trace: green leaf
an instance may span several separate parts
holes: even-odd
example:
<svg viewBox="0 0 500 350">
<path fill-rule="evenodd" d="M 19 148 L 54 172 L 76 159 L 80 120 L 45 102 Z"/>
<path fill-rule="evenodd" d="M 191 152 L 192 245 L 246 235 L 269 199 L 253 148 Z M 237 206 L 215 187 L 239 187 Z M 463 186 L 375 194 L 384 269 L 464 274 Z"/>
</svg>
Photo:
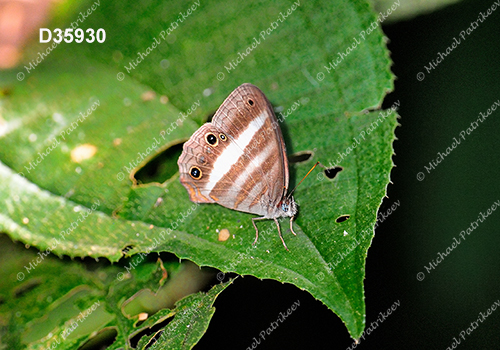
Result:
<svg viewBox="0 0 500 350">
<path fill-rule="evenodd" d="M 168 323 L 165 332 L 171 329 L 171 334 L 162 336 L 163 341 L 172 341 L 178 333 L 183 335 L 185 344 L 195 344 L 204 333 L 215 310 L 211 306 L 219 293 L 231 283 L 215 285 L 207 294 L 201 292 L 190 295 L 174 304 L 173 296 L 182 297 L 196 291 L 204 281 L 213 277 L 212 271 L 203 270 L 191 263 L 166 262 L 163 266 L 152 257 L 143 258 L 140 265 L 134 266 L 134 258 L 127 259 L 122 266 L 95 262 L 92 271 L 80 262 L 69 263 L 50 254 L 36 253 L 32 251 L 23 252 L 22 246 L 15 246 L 2 235 L 0 248 L 2 268 L 0 277 L 5 281 L 17 280 L 18 284 L 1 284 L 0 293 L 3 302 L 0 306 L 0 312 L 8 326 L 2 330 L 2 343 L 16 350 L 28 345 L 32 349 L 46 349 L 54 346 L 60 349 L 74 349 L 86 343 L 109 338 L 114 339 L 112 349 L 128 348 L 132 338 L 157 327 L 163 327 L 174 317 L 172 322 Z M 146 310 L 149 315 L 145 321 L 138 321 L 138 315 Z M 162 310 L 155 310 L 159 299 L 163 302 Z M 193 284 L 191 280 L 194 274 L 199 281 Z M 186 321 L 186 312 L 191 312 L 191 317 Z M 169 275 L 163 286 L 160 282 L 165 279 L 165 274 Z M 198 304 L 199 310 L 192 309 Z M 184 322 L 190 322 L 187 328 Z M 140 338 L 151 338 L 145 335 Z"/>
<path fill-rule="evenodd" d="M 208 327 L 210 320 L 215 312 L 213 305 L 217 297 L 232 281 L 225 283 L 214 286 L 208 293 L 198 293 L 188 296 L 177 303 L 176 302 L 175 317 L 161 332 L 159 332 L 152 337 L 146 337 L 142 338 L 138 345 L 138 349 L 145 349 L 149 346 L 155 346 L 160 349 L 191 349 L 201 338 Z"/>
<path fill-rule="evenodd" d="M 106 28 L 106 43 L 61 44 L 29 73 L 22 66 L 26 79 L 18 82 L 16 72 L 2 73 L 2 88 L 13 91 L 1 99 L 0 140 L 0 202 L 0 228 L 13 238 L 59 255 L 104 257 L 117 262 L 126 246 L 130 255 L 141 252 L 171 252 L 198 265 L 292 283 L 324 303 L 342 319 L 353 339 L 362 336 L 365 320 L 363 285 L 365 260 L 371 240 L 377 212 L 389 181 L 396 114 L 376 111 L 383 97 L 394 85 L 382 32 L 368 3 L 297 2 L 253 3 L 239 1 L 176 3 L 101 2 L 82 24 L 86 28 Z M 249 215 L 214 205 L 194 205 L 179 182 L 174 158 L 166 161 L 164 174 L 175 174 L 162 183 L 136 184 L 134 176 L 138 170 L 165 150 L 186 140 L 215 110 L 233 89 L 247 81 L 259 86 L 285 118 L 281 124 L 289 153 L 312 152 L 310 160 L 291 165 L 291 186 L 297 183 L 317 160 L 327 166 L 339 165 L 344 169 L 331 180 L 320 169 L 304 181 L 294 194 L 301 207 L 294 225 L 297 238 L 287 230 L 288 222 L 283 220 L 282 230 L 290 252 L 284 249 L 273 222 L 259 222 L 259 242 L 252 246 L 255 234 Z M 77 14 L 59 14 L 54 23 L 71 23 Z M 231 238 L 219 242 L 218 231 L 228 228 Z M 163 41 L 161 31 L 168 32 L 175 20 L 178 25 Z M 39 46 L 33 47 L 25 65 L 36 56 Z M 81 5 L 81 12 L 90 8 L 90 2 Z M 194 6 L 191 15 L 184 17 L 190 6 Z M 343 214 L 350 219 L 336 223 Z M 127 70 L 133 60 L 136 68 Z M 296 110 L 287 112 L 296 103 Z"/>
</svg>

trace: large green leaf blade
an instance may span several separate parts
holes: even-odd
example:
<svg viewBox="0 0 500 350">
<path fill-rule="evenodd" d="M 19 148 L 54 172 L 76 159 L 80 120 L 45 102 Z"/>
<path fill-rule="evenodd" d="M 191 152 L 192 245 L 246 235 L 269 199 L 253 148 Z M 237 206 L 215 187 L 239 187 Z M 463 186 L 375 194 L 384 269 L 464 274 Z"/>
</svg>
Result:
<svg viewBox="0 0 500 350">
<path fill-rule="evenodd" d="M 375 112 L 363 114 L 362 110 L 379 106 L 384 95 L 392 86 L 388 54 L 378 27 L 354 48 L 356 40 L 377 19 L 366 3 L 302 3 L 232 70 L 224 69 L 284 12 L 293 7 L 293 2 L 283 1 L 271 5 L 240 2 L 202 4 L 162 43 L 120 82 L 115 78 L 141 52 L 145 51 L 188 5 L 167 2 L 148 6 L 131 3 L 101 3 L 100 7 L 84 24 L 96 28 L 107 22 L 107 45 L 61 46 L 23 82 L 15 82 L 13 74 L 6 77 L 13 94 L 2 101 L 4 131 L 0 140 L 1 180 L 13 186 L 1 189 L 0 198 L 9 203 L 0 215 L 0 227 L 16 239 L 47 250 L 51 241 L 79 217 L 79 212 L 99 201 L 99 207 L 53 252 L 73 256 L 104 256 L 116 262 L 125 246 L 133 246 L 131 253 L 149 251 L 168 251 L 201 265 L 291 283 L 310 292 L 340 316 L 354 338 L 358 338 L 364 329 L 364 300 L 363 295 L 364 263 L 371 240 L 377 211 L 389 180 L 396 116 L 392 113 L 368 133 L 368 128 L 381 117 Z M 297 238 L 286 232 L 287 222 L 282 227 L 290 252 L 284 251 L 273 223 L 259 223 L 260 237 L 256 247 L 252 247 L 254 232 L 249 215 L 213 205 L 193 206 L 176 175 L 162 184 L 134 186 L 128 176 L 165 148 L 185 140 L 237 85 L 246 82 L 254 83 L 263 90 L 277 109 L 285 112 L 295 103 L 301 105 L 281 123 L 289 153 L 308 151 L 314 155 L 310 161 L 291 166 L 292 184 L 297 183 L 316 160 L 344 168 L 332 181 L 320 172 L 314 174 L 301 185 L 295 194 L 301 209 L 296 221 Z M 58 137 L 63 129 L 77 120 L 80 112 L 88 109 L 97 99 L 100 105 L 63 143 L 22 179 L 17 175 Z M 82 150 L 95 149 L 95 154 L 77 163 L 72 152 Z M 198 107 L 181 124 L 172 125 L 196 103 Z M 217 230 L 230 230 L 230 240 L 218 242 Z M 361 143 L 343 159 L 336 161 L 356 139 Z M 339 57 L 339 51 L 346 56 L 334 70 L 331 63 Z M 142 94 L 150 89 L 158 94 L 151 101 Z M 138 7 L 145 13 L 132 18 L 129 13 Z M 337 223 L 336 218 L 349 214 L 350 220 Z M 225 79 L 216 79 L 221 71 Z"/>
</svg>

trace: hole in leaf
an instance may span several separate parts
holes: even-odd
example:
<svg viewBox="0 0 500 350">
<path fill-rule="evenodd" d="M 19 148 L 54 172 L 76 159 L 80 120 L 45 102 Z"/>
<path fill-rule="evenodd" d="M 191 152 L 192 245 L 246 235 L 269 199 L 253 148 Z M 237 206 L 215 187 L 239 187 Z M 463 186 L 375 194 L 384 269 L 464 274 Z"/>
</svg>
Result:
<svg viewBox="0 0 500 350">
<path fill-rule="evenodd" d="M 289 163 L 299 163 L 304 162 L 310 159 L 313 155 L 313 153 L 309 151 L 302 151 L 304 152 L 300 152 L 290 155 L 289 158 Z"/>
<path fill-rule="evenodd" d="M 116 339 L 118 333 L 116 329 L 110 327 L 104 329 L 100 331 L 94 336 L 87 341 L 80 347 L 79 346 L 78 350 L 104 349 L 106 349 L 114 343 Z"/>
<path fill-rule="evenodd" d="M 163 330 L 159 330 L 149 341 L 147 345 L 146 343 L 145 349 L 147 349 L 154 345 L 160 338 L 164 331 Z"/>
<path fill-rule="evenodd" d="M 337 223 L 340 223 L 345 221 L 349 219 L 350 217 L 350 215 L 343 215 L 339 217 L 336 220 Z"/>
<path fill-rule="evenodd" d="M 325 175 L 330 179 L 334 179 L 339 172 L 343 170 L 343 168 L 339 166 L 336 166 L 332 168 L 328 168 L 324 170 Z"/>
<path fill-rule="evenodd" d="M 133 245 L 129 245 L 127 246 L 122 249 L 122 253 L 126 255 L 127 254 L 133 249 L 134 249 L 134 246 Z"/>
<path fill-rule="evenodd" d="M 177 163 L 179 157 L 182 152 L 183 142 L 170 147 L 153 158 L 138 171 L 135 173 L 134 177 L 138 184 L 144 184 L 156 182 L 158 183 L 162 183 L 174 176 L 179 170 Z"/>
<path fill-rule="evenodd" d="M 169 318 L 165 320 L 154 325 L 153 327 L 147 328 L 140 332 L 136 334 L 131 338 L 130 339 L 130 343 L 132 347 L 132 348 L 136 348 L 139 341 L 143 336 L 148 336 L 148 337 L 154 334 L 154 338 L 158 338 L 160 337 L 163 330 L 173 319 L 173 317 L 169 317 Z M 152 346 L 156 341 L 152 339 L 151 339 L 147 345 Z"/>
</svg>

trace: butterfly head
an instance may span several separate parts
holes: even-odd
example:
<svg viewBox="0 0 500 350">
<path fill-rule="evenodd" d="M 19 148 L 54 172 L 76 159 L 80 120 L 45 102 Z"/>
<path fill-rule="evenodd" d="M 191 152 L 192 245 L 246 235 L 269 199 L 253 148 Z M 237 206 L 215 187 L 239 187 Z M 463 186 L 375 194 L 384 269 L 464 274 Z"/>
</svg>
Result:
<svg viewBox="0 0 500 350">
<path fill-rule="evenodd" d="M 294 217 L 297 212 L 297 205 L 293 198 L 294 197 L 289 196 L 284 199 L 279 205 L 281 213 L 281 217 L 282 216 Z"/>
</svg>

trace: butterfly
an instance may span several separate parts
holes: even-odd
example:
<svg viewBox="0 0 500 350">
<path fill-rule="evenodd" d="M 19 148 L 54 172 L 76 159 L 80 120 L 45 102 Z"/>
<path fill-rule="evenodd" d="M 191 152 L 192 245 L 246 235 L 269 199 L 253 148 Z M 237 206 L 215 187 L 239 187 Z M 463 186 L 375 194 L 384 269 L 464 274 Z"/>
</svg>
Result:
<svg viewBox="0 0 500 350">
<path fill-rule="evenodd" d="M 280 127 L 271 105 L 262 91 L 254 85 L 246 83 L 236 88 L 225 100 L 214 115 L 212 121 L 201 126 L 183 146 L 183 151 L 178 161 L 181 182 L 189 194 L 190 200 L 196 203 L 215 203 L 234 210 L 260 215 L 261 217 L 252 218 L 252 223 L 256 231 L 255 245 L 258 239 L 258 229 L 254 221 L 265 219 L 273 219 L 277 225 L 279 236 L 284 246 L 288 250 L 281 233 L 278 217 L 290 217 L 290 231 L 295 235 L 293 228 L 293 220 L 297 212 L 297 204 L 292 196 L 287 194 L 289 182 L 289 172 L 285 145 Z"/>
</svg>

